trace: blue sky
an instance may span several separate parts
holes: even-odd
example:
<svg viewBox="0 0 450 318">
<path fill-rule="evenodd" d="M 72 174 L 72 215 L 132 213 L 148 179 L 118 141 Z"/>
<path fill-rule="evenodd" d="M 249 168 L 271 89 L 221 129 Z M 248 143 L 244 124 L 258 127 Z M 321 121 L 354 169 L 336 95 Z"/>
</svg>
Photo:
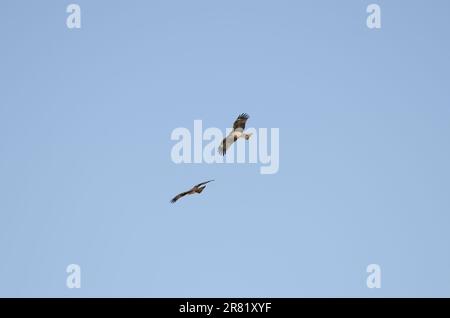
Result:
<svg viewBox="0 0 450 318">
<path fill-rule="evenodd" d="M 450 163 L 450 63 L 448 1 L 255 1 L 80 1 L 83 28 L 70 31 L 65 24 L 68 1 L 2 1 L 0 5 L 0 88 L 0 296 L 243 297 L 450 296 Z M 172 130 L 179 127 L 193 128 L 193 121 L 201 118 L 205 127 L 227 128 L 242 111 L 250 114 L 249 127 L 280 128 L 280 171 L 274 175 L 260 175 L 258 165 L 173 164 L 170 157 Z M 200 196 L 189 197 L 172 206 L 169 201 L 173 195 L 207 179 L 215 179 Z M 366 6 L 378 2 L 382 11 L 382 29 L 373 31 L 366 27 Z M 81 265 L 82 289 L 67 289 L 65 268 L 72 263 Z M 380 264 L 382 271 L 382 289 L 366 288 L 367 264 Z"/>
</svg>

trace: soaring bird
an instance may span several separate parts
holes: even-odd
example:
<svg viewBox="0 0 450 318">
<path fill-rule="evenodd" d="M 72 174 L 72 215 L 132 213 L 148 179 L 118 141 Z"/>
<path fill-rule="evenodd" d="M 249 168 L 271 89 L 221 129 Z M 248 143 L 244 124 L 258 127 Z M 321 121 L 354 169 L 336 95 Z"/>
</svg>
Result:
<svg viewBox="0 0 450 318">
<path fill-rule="evenodd" d="M 225 155 L 227 150 L 231 147 L 232 144 L 240 138 L 246 138 L 244 139 L 249 140 L 252 134 L 248 133 L 250 134 L 244 133 L 246 122 L 249 118 L 249 115 L 245 113 L 241 113 L 235 121 L 233 125 L 233 129 L 231 133 L 225 138 L 223 140 L 218 149 L 219 153 L 223 155 Z"/>
<path fill-rule="evenodd" d="M 194 187 L 189 190 L 185 192 L 183 192 L 175 196 L 171 201 L 171 203 L 174 203 L 181 198 L 187 195 L 195 194 L 196 193 L 200 194 L 206 188 L 206 184 L 215 180 L 208 180 L 210 181 L 203 182 L 194 186 Z"/>
</svg>

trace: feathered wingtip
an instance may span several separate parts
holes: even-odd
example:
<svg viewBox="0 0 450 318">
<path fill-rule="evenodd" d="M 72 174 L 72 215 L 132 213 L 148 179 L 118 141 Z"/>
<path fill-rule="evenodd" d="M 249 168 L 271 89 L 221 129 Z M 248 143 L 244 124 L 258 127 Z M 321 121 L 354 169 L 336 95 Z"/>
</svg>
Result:
<svg viewBox="0 0 450 318">
<path fill-rule="evenodd" d="M 237 119 L 245 119 L 245 120 L 249 119 L 249 115 L 247 113 L 243 113 L 239 115 Z"/>
</svg>

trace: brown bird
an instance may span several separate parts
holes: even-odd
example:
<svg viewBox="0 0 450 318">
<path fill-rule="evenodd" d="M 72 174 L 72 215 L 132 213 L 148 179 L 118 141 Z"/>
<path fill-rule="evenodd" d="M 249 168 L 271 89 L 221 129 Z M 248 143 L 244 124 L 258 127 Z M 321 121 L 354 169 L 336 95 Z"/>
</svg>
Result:
<svg viewBox="0 0 450 318">
<path fill-rule="evenodd" d="M 171 203 L 174 203 L 181 198 L 187 195 L 195 194 L 196 193 L 200 194 L 206 188 L 206 184 L 215 180 L 210 180 L 196 185 L 191 189 L 185 192 L 183 192 L 175 196 L 171 201 Z"/>
<path fill-rule="evenodd" d="M 241 113 L 235 121 L 233 125 L 233 129 L 229 135 L 225 138 L 223 140 L 219 146 L 218 150 L 221 155 L 225 155 L 227 151 L 231 146 L 234 142 L 235 142 L 240 138 L 245 138 L 245 140 L 249 140 L 252 135 L 251 133 L 246 133 L 244 132 L 247 120 L 249 119 L 249 115 L 245 113 Z"/>
</svg>

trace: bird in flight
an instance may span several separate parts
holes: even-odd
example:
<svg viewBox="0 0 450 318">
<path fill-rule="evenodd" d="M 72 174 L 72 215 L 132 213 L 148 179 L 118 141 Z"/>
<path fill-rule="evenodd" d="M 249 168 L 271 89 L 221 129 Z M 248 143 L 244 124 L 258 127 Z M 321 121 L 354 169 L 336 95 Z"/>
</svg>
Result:
<svg viewBox="0 0 450 318">
<path fill-rule="evenodd" d="M 225 155 L 227 151 L 231 146 L 234 142 L 235 142 L 240 138 L 245 138 L 245 140 L 249 140 L 252 134 L 250 133 L 244 133 L 245 126 L 248 119 L 249 119 L 249 115 L 245 113 L 241 113 L 235 121 L 233 125 L 233 129 L 231 133 L 225 138 L 223 140 L 218 149 L 219 153 L 223 155 Z"/>
<path fill-rule="evenodd" d="M 203 182 L 199 184 L 196 185 L 189 190 L 185 192 L 183 192 L 175 196 L 171 201 L 171 203 L 174 203 L 181 198 L 187 195 L 195 194 L 196 193 L 200 194 L 206 188 L 206 184 L 215 180 L 208 180 L 210 181 Z"/>
</svg>

